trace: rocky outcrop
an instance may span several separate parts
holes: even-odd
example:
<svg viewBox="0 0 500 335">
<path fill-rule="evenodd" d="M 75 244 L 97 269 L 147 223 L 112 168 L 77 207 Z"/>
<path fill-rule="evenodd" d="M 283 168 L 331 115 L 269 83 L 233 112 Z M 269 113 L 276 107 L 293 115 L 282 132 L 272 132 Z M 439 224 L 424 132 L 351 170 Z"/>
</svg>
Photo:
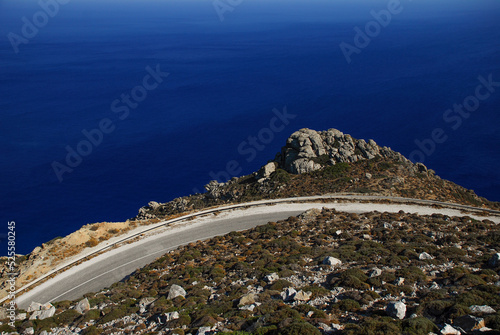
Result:
<svg viewBox="0 0 500 335">
<path fill-rule="evenodd" d="M 372 140 L 367 141 L 356 139 L 335 129 L 330 129 L 326 131 L 317 131 L 305 128 L 292 134 L 288 139 L 285 145 L 275 159 L 280 168 L 294 174 L 302 174 L 318 170 L 327 165 L 334 165 L 341 162 L 355 162 L 360 160 L 371 159 L 379 156 L 399 161 L 410 162 L 405 157 L 387 147 L 380 147 Z"/>
</svg>

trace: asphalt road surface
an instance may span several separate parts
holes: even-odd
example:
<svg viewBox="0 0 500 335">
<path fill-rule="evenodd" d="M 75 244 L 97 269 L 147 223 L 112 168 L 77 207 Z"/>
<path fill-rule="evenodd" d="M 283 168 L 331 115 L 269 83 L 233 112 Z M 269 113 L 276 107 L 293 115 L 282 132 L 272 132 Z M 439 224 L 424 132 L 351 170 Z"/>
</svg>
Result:
<svg viewBox="0 0 500 335">
<path fill-rule="evenodd" d="M 64 273 L 40 285 L 40 287 L 24 294 L 17 299 L 18 308 L 27 308 L 32 301 L 41 302 L 41 303 L 77 299 L 90 292 L 95 292 L 123 279 L 138 269 L 150 263 L 168 251 L 197 240 L 204 240 L 219 235 L 223 235 L 229 232 L 249 229 L 254 227 L 300 214 L 304 210 L 280 212 L 269 214 L 260 214 L 247 216 L 236 219 L 212 219 L 210 223 L 178 231 L 173 230 L 168 236 L 146 243 L 135 243 L 128 245 L 126 250 L 120 252 L 110 251 L 93 259 L 91 267 L 85 262 L 66 272 L 72 272 L 72 276 Z"/>
</svg>

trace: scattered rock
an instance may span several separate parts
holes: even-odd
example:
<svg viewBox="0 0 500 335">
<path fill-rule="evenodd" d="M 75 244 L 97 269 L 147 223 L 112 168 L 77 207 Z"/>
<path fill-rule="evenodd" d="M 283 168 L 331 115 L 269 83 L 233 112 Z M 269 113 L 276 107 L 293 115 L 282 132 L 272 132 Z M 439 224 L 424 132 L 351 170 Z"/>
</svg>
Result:
<svg viewBox="0 0 500 335">
<path fill-rule="evenodd" d="M 312 295 L 312 293 L 310 292 L 305 292 L 301 290 L 295 294 L 293 298 L 296 301 L 309 301 Z"/>
<path fill-rule="evenodd" d="M 450 325 L 449 324 L 445 324 L 445 326 L 441 329 L 440 334 L 443 335 L 461 335 L 461 332 Z"/>
<path fill-rule="evenodd" d="M 180 286 L 175 284 L 171 286 L 167 299 L 173 299 L 179 296 L 185 297 L 186 295 L 186 291 Z"/>
<path fill-rule="evenodd" d="M 419 259 L 422 260 L 429 260 L 434 259 L 434 257 L 428 253 L 426 252 L 422 252 L 421 254 L 420 252 Z"/>
<path fill-rule="evenodd" d="M 275 273 L 271 273 L 273 274 L 266 275 L 264 278 L 264 282 L 265 281 L 270 284 L 271 284 L 279 279 L 279 275 Z"/>
<path fill-rule="evenodd" d="M 469 315 L 465 315 L 457 318 L 453 320 L 453 324 L 458 327 L 462 328 L 466 333 L 470 332 L 481 329 L 481 328 L 485 327 L 485 323 L 484 319 L 477 317 Z"/>
<path fill-rule="evenodd" d="M 198 330 L 197 335 L 208 335 L 211 331 L 211 327 L 200 327 Z"/>
<path fill-rule="evenodd" d="M 474 305 L 469 307 L 472 313 L 483 314 L 492 314 L 496 313 L 496 310 L 491 307 L 487 305 L 480 306 L 478 305 Z"/>
<path fill-rule="evenodd" d="M 365 172 L 365 178 L 369 180 L 373 179 L 372 178 L 372 174 L 371 174 L 367 172 L 366 174 Z"/>
<path fill-rule="evenodd" d="M 335 267 L 337 267 L 342 265 L 342 261 L 336 258 L 329 256 L 328 256 L 323 260 L 323 264 L 328 265 Z"/>
<path fill-rule="evenodd" d="M 34 328 L 32 327 L 28 327 L 30 328 L 26 328 L 23 333 L 23 335 L 34 335 L 35 333 Z"/>
<path fill-rule="evenodd" d="M 257 295 L 253 293 L 252 293 L 245 295 L 241 297 L 238 304 L 241 305 L 250 305 L 255 303 L 256 301 Z"/>
<path fill-rule="evenodd" d="M 374 268 L 372 269 L 368 272 L 368 276 L 371 278 L 379 276 L 382 274 L 382 270 L 378 268 Z"/>
<path fill-rule="evenodd" d="M 288 287 L 290 288 L 285 289 L 281 294 L 281 296 L 284 301 L 289 301 L 293 300 L 293 299 L 297 292 L 294 288 Z"/>
<path fill-rule="evenodd" d="M 173 312 L 165 313 L 165 318 L 167 322 L 170 321 L 175 320 L 180 318 L 180 314 L 176 311 Z"/>
<path fill-rule="evenodd" d="M 394 285 L 399 286 L 405 285 L 404 284 L 405 278 L 401 277 L 399 277 L 399 279 L 398 277 L 394 283 Z"/>
<path fill-rule="evenodd" d="M 75 310 L 81 314 L 83 314 L 88 311 L 90 310 L 90 306 L 89 302 L 87 298 L 85 298 L 79 302 L 75 307 Z"/>
<path fill-rule="evenodd" d="M 44 305 L 39 304 L 37 304 L 41 306 L 39 310 L 35 310 L 31 315 L 29 319 L 32 320 L 37 320 L 35 319 L 41 320 L 52 317 L 55 313 L 56 311 L 55 307 L 52 304 L 48 303 Z"/>
<path fill-rule="evenodd" d="M 404 319 L 406 314 L 406 305 L 402 302 L 395 302 L 395 301 L 389 303 L 386 308 L 386 313 L 391 317 L 398 319 Z"/>
<path fill-rule="evenodd" d="M 141 313 L 145 313 L 149 305 L 150 306 L 156 299 L 153 297 L 147 297 L 141 299 L 138 304 L 140 314 Z"/>
</svg>

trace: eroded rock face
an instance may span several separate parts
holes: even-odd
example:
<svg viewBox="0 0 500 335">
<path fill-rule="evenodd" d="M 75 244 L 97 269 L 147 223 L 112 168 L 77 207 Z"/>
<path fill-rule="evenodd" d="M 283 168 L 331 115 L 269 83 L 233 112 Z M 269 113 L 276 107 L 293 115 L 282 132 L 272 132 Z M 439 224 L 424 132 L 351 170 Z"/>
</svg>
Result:
<svg viewBox="0 0 500 335">
<path fill-rule="evenodd" d="M 380 147 L 372 140 L 367 141 L 355 139 L 349 135 L 345 134 L 338 130 L 334 129 L 319 132 L 311 129 L 304 128 L 292 134 L 288 139 L 286 145 L 276 157 L 275 161 L 278 163 L 279 167 L 293 174 L 301 174 L 311 172 L 319 169 L 328 164 L 333 165 L 340 162 L 355 162 L 359 160 L 370 159 L 374 158 L 378 155 L 382 157 L 390 158 L 399 161 L 409 161 L 400 154 L 386 147 Z"/>
</svg>

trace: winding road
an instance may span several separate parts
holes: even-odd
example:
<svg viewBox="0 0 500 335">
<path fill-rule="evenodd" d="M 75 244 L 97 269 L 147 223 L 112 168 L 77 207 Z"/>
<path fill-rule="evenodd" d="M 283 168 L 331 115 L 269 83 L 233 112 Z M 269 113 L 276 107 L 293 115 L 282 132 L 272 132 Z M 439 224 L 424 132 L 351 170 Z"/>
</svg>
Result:
<svg viewBox="0 0 500 335">
<path fill-rule="evenodd" d="M 437 213 L 453 216 L 469 216 L 481 219 L 487 218 L 500 224 L 500 211 L 488 210 L 461 205 L 425 200 L 378 196 L 346 195 L 327 195 L 323 196 L 292 198 L 261 201 L 222 207 L 202 211 L 160 223 L 150 227 L 144 227 L 143 231 L 97 250 L 100 254 L 77 265 L 65 266 L 63 270 L 59 269 L 55 275 L 28 291 L 28 289 L 47 275 L 18 290 L 16 301 L 19 308 L 27 308 L 33 300 L 42 303 L 78 299 L 87 293 L 97 291 L 125 278 L 136 270 L 150 263 L 170 250 L 189 243 L 236 231 L 246 230 L 256 226 L 298 215 L 308 209 L 326 207 L 353 213 L 362 213 L 376 210 L 380 212 L 397 212 L 401 210 L 422 215 Z M 380 203 L 379 200 L 389 200 L 391 203 Z M 480 216 L 489 211 L 489 217 Z M 146 234 L 140 240 L 135 237 Z M 439 209 L 429 205 L 440 205 Z M 320 202 L 326 199 L 332 202 Z M 134 243 L 123 243 L 131 240 Z M 472 213 L 464 213 L 465 209 Z M 82 256 L 80 261 L 87 258 Z"/>
</svg>

